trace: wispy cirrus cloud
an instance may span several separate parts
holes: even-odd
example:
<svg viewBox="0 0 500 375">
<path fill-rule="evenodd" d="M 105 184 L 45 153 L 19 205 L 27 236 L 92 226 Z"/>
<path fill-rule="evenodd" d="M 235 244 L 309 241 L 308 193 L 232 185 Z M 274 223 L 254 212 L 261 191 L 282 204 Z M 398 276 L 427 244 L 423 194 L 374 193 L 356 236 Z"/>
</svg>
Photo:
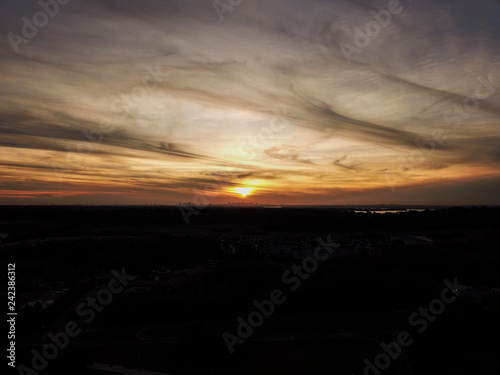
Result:
<svg viewBox="0 0 500 375">
<path fill-rule="evenodd" d="M 500 102 L 500 51 L 496 36 L 500 31 L 498 2 L 487 0 L 475 2 L 446 0 L 438 3 L 399 1 L 404 10 L 395 16 L 365 48 L 347 61 L 339 43 L 353 43 L 357 27 L 363 29 L 374 13 L 387 8 L 387 0 L 354 1 L 246 1 L 221 22 L 210 1 L 103 1 L 69 2 L 16 54 L 7 37 L 0 39 L 0 143 L 2 202 L 13 202 L 17 190 L 22 198 L 30 191 L 28 202 L 37 202 L 37 191 L 78 191 L 75 201 L 96 190 L 123 200 L 174 203 L 190 200 L 193 192 L 212 182 L 222 190 L 216 200 L 227 201 L 227 187 L 242 185 L 255 185 L 256 200 L 277 201 L 280 194 L 291 202 L 335 202 L 343 200 L 385 199 L 386 176 L 398 175 L 394 203 L 411 201 L 416 191 L 426 191 L 428 201 L 442 202 L 439 186 L 446 180 L 458 186 L 484 185 L 490 202 L 499 202 L 492 188 L 500 171 L 498 161 Z M 39 9 L 36 3 L 5 1 L 0 7 L 1 35 L 13 32 L 22 35 L 22 17 L 30 18 Z M 476 91 L 479 76 L 487 79 L 491 74 L 495 91 L 455 127 L 457 112 Z M 447 137 L 411 167 L 402 167 L 401 160 L 422 151 L 422 142 L 431 138 L 437 128 Z M 281 132 L 268 133 L 274 114 L 281 110 L 288 126 Z M 140 92 L 146 75 L 153 69 L 158 77 L 156 84 Z M 260 146 L 245 150 L 241 145 L 250 138 Z M 64 195 L 43 195 L 43 202 L 56 201 Z M 103 120 L 114 124 L 110 132 L 101 132 Z M 471 174 L 478 176 L 476 183 L 470 181 Z M 95 199 L 102 204 L 104 194 Z"/>
</svg>

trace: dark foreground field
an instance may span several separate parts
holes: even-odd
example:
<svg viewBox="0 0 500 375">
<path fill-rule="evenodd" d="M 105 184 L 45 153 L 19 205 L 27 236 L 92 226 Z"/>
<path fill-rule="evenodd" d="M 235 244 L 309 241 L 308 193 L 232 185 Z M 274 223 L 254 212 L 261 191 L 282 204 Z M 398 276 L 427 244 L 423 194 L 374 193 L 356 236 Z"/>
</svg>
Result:
<svg viewBox="0 0 500 375">
<path fill-rule="evenodd" d="M 7 324 L 5 332 L 16 336 L 6 340 L 8 350 L 14 340 L 15 354 L 14 368 L 7 366 L 9 373 L 40 374 L 385 374 L 500 374 L 500 289 L 500 208 L 436 208 L 419 212 L 378 213 L 374 210 L 318 207 L 300 208 L 248 208 L 208 207 L 191 212 L 188 225 L 178 207 L 114 207 L 0 206 L 0 249 L 4 270 L 1 289 L 6 308 L 15 306 L 15 331 Z M 9 280 L 15 282 L 15 298 L 8 292 Z M 15 279 L 7 272 L 8 264 L 15 264 Z"/>
</svg>

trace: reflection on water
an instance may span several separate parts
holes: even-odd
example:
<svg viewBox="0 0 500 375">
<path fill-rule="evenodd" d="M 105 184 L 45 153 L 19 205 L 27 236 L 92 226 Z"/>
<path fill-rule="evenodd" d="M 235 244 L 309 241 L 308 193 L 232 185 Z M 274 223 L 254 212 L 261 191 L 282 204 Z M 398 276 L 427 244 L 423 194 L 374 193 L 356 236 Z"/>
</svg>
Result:
<svg viewBox="0 0 500 375">
<path fill-rule="evenodd" d="M 369 209 L 365 210 L 356 210 L 355 213 L 366 213 L 368 212 L 380 214 L 389 213 L 399 213 L 415 211 L 416 212 L 422 212 L 426 210 L 427 209 L 403 209 L 397 210 L 391 209 L 393 210 L 379 209 Z"/>
</svg>

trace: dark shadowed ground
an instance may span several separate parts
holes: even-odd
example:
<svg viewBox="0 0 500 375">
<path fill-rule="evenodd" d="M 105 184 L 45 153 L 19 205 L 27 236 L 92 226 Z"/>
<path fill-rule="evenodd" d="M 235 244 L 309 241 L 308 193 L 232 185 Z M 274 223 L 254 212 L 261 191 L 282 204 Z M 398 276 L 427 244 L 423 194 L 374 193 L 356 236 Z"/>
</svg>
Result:
<svg viewBox="0 0 500 375">
<path fill-rule="evenodd" d="M 305 207 L 283 208 L 234 208 L 213 206 L 198 210 L 187 225 L 177 207 L 114 207 L 4 206 L 0 208 L 0 250 L 4 267 L 15 262 L 16 365 L 25 365 L 24 370 L 9 373 L 40 374 L 379 374 L 499 374 L 500 366 L 498 334 L 500 330 L 500 208 L 430 208 L 421 212 L 377 213 L 376 208 Z M 375 367 L 376 359 L 401 332 L 407 332 L 412 342 L 391 359 L 386 370 Z M 80 330 L 52 359 L 42 358 L 51 344 L 50 336 L 62 333 L 70 321 Z M 445 292 L 449 302 L 439 304 L 448 283 L 458 280 L 459 290 Z M 238 340 L 231 355 L 222 335 L 227 332 Z M 117 288 L 116 273 L 130 275 L 123 288 Z M 39 354 L 40 372 L 32 368 L 33 348 Z M 275 290 L 281 291 L 280 303 L 266 304 Z M 7 272 L 2 279 L 2 297 L 7 300 Z M 105 292 L 115 278 L 114 292 Z M 248 325 L 248 318 L 253 312 L 254 326 Z M 238 338 L 238 330 L 249 334 Z M 267 306 L 260 311 L 254 303 Z M 238 328 L 244 320 L 246 328 Z"/>
</svg>

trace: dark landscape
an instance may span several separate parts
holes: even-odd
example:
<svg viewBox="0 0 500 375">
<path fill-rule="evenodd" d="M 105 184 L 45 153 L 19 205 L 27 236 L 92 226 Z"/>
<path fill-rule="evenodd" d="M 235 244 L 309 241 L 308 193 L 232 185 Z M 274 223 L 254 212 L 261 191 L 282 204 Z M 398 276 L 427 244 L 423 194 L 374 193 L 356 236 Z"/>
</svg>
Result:
<svg viewBox="0 0 500 375">
<path fill-rule="evenodd" d="M 17 362 L 30 368 L 34 349 L 40 353 L 52 341 L 47 337 L 64 331 L 68 321 L 75 322 L 81 330 L 42 371 L 47 374 L 375 374 L 375 369 L 366 370 L 365 358 L 372 362 L 382 351 L 380 344 L 393 342 L 399 332 L 407 331 L 414 340 L 383 372 L 389 374 L 497 374 L 500 367 L 497 338 L 500 331 L 500 251 L 500 207 L 438 207 L 378 214 L 376 207 L 300 207 L 273 209 L 261 207 L 240 208 L 215 206 L 200 208 L 187 226 L 177 206 L 2 206 L 0 210 L 0 232 L 4 233 L 0 249 L 4 264 L 16 263 Z M 235 344 L 231 353 L 223 337 L 225 331 L 236 335 L 239 315 L 245 320 L 256 308 L 253 302 L 267 300 L 274 289 L 281 289 L 287 299 L 272 311 L 244 342 Z M 135 278 L 105 306 L 96 305 L 95 314 L 77 312 L 77 307 L 115 277 L 112 269 Z M 425 327 L 409 322 L 412 314 L 441 296 L 446 281 L 456 280 L 464 288 L 456 299 L 428 321 Z M 334 249 L 331 256 L 321 262 L 299 283 L 286 272 L 313 255 L 319 239 Z"/>
<path fill-rule="evenodd" d="M 0 295 L 4 308 L 3 375 L 500 375 L 500 0 L 0 0 L 0 253 L 2 264 Z"/>
</svg>

